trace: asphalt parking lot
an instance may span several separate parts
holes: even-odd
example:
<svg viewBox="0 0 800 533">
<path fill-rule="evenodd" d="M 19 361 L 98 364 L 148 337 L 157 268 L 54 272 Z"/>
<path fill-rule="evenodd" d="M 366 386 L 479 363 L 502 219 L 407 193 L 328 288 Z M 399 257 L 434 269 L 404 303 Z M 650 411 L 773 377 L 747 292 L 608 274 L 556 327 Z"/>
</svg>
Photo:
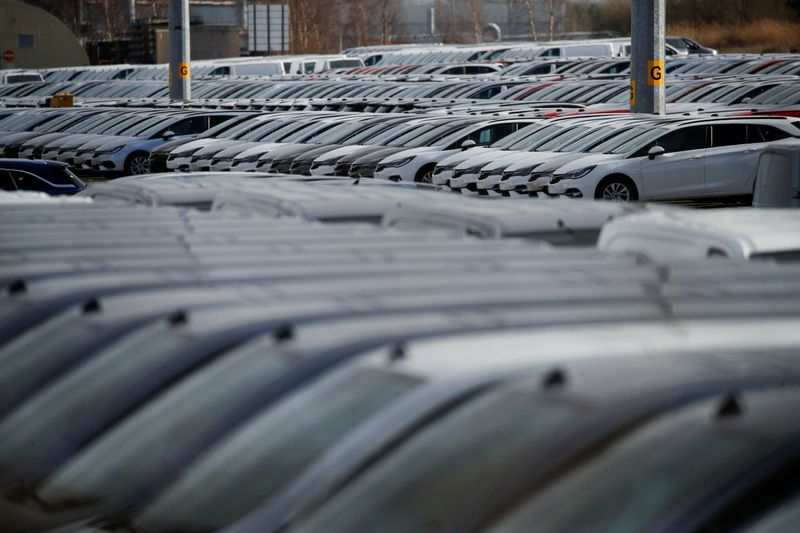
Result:
<svg viewBox="0 0 800 533">
<path fill-rule="evenodd" d="M 42 70 L 43 82 L 0 85 L 0 523 L 0 531 L 105 532 L 600 532 L 791 532 L 797 523 L 800 455 L 800 210 L 800 107 L 800 56 L 677 56 L 667 62 L 668 113 L 661 117 L 628 113 L 627 58 L 532 59 L 530 47 L 506 51 L 489 61 L 472 49 L 352 51 L 362 63 L 379 52 L 380 62 L 323 73 L 259 78 L 197 78 L 191 103 L 168 102 L 159 65 Z M 74 107 L 46 107 L 43 100 L 59 91 L 75 94 Z M 481 76 L 465 73 L 466 66 L 487 68 Z"/>
</svg>

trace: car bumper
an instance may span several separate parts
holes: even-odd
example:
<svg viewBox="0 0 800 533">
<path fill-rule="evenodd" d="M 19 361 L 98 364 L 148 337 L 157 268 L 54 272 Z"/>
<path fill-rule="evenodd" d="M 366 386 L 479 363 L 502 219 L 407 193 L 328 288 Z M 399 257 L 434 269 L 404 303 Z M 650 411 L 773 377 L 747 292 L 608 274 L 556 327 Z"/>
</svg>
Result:
<svg viewBox="0 0 800 533">
<path fill-rule="evenodd" d="M 436 173 L 432 175 L 432 184 L 437 185 L 448 185 L 451 178 L 452 178 L 453 170 L 443 170 L 442 172 Z"/>
<path fill-rule="evenodd" d="M 183 156 L 181 157 L 168 158 L 166 162 L 166 166 L 169 171 L 188 170 L 190 166 L 191 162 L 191 156 Z"/>
<path fill-rule="evenodd" d="M 257 160 L 253 161 L 238 161 L 234 160 L 230 168 L 230 170 L 238 172 L 242 171 L 243 172 L 256 171 L 256 166 L 258 162 Z"/>
<path fill-rule="evenodd" d="M 586 195 L 584 191 L 581 190 L 575 180 L 564 180 L 553 184 L 547 184 L 546 193 L 552 196 L 566 196 L 575 198 L 592 197 Z"/>
<path fill-rule="evenodd" d="M 500 181 L 501 177 L 500 175 L 493 175 L 478 180 L 476 184 L 478 190 L 491 190 L 495 188 L 499 188 Z"/>
<path fill-rule="evenodd" d="M 91 170 L 98 172 L 107 171 L 116 172 L 120 172 L 124 170 L 124 160 L 113 156 L 100 155 L 92 158 L 91 161 Z"/>
</svg>

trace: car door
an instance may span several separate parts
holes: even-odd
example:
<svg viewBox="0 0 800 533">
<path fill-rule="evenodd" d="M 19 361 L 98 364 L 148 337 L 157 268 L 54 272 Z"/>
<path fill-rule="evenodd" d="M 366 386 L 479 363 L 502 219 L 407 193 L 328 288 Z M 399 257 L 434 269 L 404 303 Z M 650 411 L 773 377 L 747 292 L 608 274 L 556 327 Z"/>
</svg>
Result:
<svg viewBox="0 0 800 533">
<path fill-rule="evenodd" d="M 752 192 L 752 185 L 758 165 L 759 156 L 764 143 L 749 143 L 748 132 L 754 141 L 761 138 L 757 129 L 746 124 L 713 124 L 711 128 L 711 148 L 707 151 L 706 160 L 706 188 L 709 195 L 721 195 Z M 742 189 L 749 184 L 749 188 L 746 192 Z"/>
<path fill-rule="evenodd" d="M 641 157 L 641 176 L 645 197 L 656 199 L 679 198 L 692 198 L 704 195 L 706 189 L 704 160 L 708 142 L 708 125 L 697 125 L 679 128 L 664 135 L 635 154 Z M 647 151 L 653 146 L 661 146 L 666 152 L 652 159 L 647 156 Z"/>
<path fill-rule="evenodd" d="M 0 169 L 0 191 L 16 191 L 17 189 L 15 183 L 10 174 L 10 172 L 4 169 Z"/>
</svg>

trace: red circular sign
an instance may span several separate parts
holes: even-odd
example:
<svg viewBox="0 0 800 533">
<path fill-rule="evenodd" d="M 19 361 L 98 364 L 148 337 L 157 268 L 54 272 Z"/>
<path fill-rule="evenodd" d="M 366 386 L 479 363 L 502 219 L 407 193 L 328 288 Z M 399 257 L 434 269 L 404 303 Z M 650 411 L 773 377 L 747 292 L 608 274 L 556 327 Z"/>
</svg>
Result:
<svg viewBox="0 0 800 533">
<path fill-rule="evenodd" d="M 7 50 L 3 51 L 2 56 L 3 60 L 7 62 L 11 62 L 14 60 L 15 56 L 13 50 L 8 49 L 10 50 Z"/>
</svg>

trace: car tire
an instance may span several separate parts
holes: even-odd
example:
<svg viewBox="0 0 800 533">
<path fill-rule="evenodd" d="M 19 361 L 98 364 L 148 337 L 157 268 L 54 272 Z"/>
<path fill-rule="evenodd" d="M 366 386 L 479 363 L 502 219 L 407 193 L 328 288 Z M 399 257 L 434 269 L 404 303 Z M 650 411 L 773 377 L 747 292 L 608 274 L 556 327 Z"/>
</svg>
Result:
<svg viewBox="0 0 800 533">
<path fill-rule="evenodd" d="M 141 175 L 149 173 L 149 158 L 147 153 L 143 152 L 135 152 L 126 159 L 125 166 L 125 171 L 127 175 Z"/>
<path fill-rule="evenodd" d="M 612 175 L 602 180 L 598 185 L 595 192 L 595 199 L 611 201 L 626 202 L 630 202 L 638 200 L 638 191 L 632 180 L 626 176 L 618 175 Z"/>
<path fill-rule="evenodd" d="M 415 182 L 420 183 L 432 184 L 432 177 L 435 165 L 425 165 L 418 171 L 415 177 Z"/>
</svg>

